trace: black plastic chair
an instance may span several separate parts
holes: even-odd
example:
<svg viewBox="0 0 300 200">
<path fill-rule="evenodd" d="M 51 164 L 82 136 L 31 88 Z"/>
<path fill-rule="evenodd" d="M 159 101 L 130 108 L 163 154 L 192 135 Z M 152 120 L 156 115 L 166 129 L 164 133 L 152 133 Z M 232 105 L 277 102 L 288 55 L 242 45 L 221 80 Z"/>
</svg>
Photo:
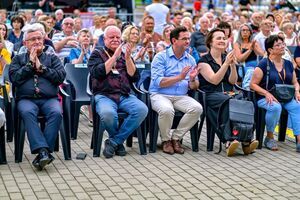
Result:
<svg viewBox="0 0 300 200">
<path fill-rule="evenodd" d="M 199 89 L 198 89 L 196 93 L 195 97 L 202 106 L 203 110 L 203 111 L 200 117 L 200 122 L 198 130 L 198 142 L 199 142 L 203 126 L 204 122 L 205 118 L 206 119 L 206 123 L 207 141 L 207 151 L 213 151 L 214 144 L 215 132 L 210 122 L 206 117 L 207 109 L 206 99 L 206 95 L 205 92 Z"/>
<path fill-rule="evenodd" d="M 14 133 L 14 126 L 13 113 L 14 101 L 12 97 L 11 99 L 9 92 L 11 91 L 7 91 L 5 85 L 8 83 L 10 83 L 9 76 L 9 66 L 7 63 L 4 68 L 0 79 L 0 83 L 2 86 L 3 95 L 4 105 L 4 109 L 5 115 L 7 120 L 6 121 L 7 142 L 12 142 Z"/>
<path fill-rule="evenodd" d="M 5 133 L 4 126 L 0 128 L 0 164 L 7 164 L 6 154 L 5 143 L 6 143 L 5 140 Z"/>
<path fill-rule="evenodd" d="M 89 80 L 89 76 L 88 74 L 87 83 L 87 93 L 90 97 L 92 110 L 93 120 L 93 133 L 91 143 L 91 149 L 93 149 L 93 156 L 96 157 L 100 157 L 100 152 L 102 144 L 103 136 L 103 134 L 105 130 L 101 122 L 100 116 L 98 115 L 96 111 L 96 107 L 94 97 L 90 89 Z M 127 147 L 132 147 L 132 138 L 134 134 L 136 134 L 138 138 L 139 147 L 141 156 L 142 155 L 146 155 L 147 154 L 146 143 L 146 132 L 142 130 L 141 126 L 127 138 L 126 143 Z M 119 125 L 120 124 L 121 124 L 123 120 L 127 117 L 127 113 L 123 112 L 118 112 Z M 141 95 L 144 93 L 140 91 L 133 85 L 132 86 L 133 90 L 135 94 L 139 93 Z"/>
<path fill-rule="evenodd" d="M 248 99 L 252 101 L 255 107 L 255 119 L 256 125 L 255 123 L 256 135 L 256 140 L 260 141 L 259 142 L 258 149 L 262 149 L 264 135 L 265 129 L 265 120 L 266 110 L 257 106 L 257 99 L 256 95 L 257 95 L 254 91 L 250 90 L 246 90 L 237 85 L 235 85 L 235 88 L 244 92 Z M 283 142 L 285 141 L 287 125 L 288 118 L 288 114 L 286 110 L 283 107 L 281 114 L 280 120 L 279 122 L 279 126 L 278 141 L 282 141 Z"/>
<path fill-rule="evenodd" d="M 15 162 L 17 163 L 22 162 L 25 137 L 25 129 L 23 121 L 20 116 L 18 111 L 17 106 L 15 106 L 14 111 L 14 120 L 16 124 L 15 131 L 15 141 L 14 139 L 15 145 Z M 63 117 L 60 130 L 60 135 L 62 143 L 63 151 L 65 160 L 71 160 L 71 151 L 70 136 L 68 127 L 64 125 L 67 124 L 69 120 L 66 110 L 64 109 L 64 105 L 65 103 L 63 101 Z M 45 119 L 43 115 L 39 115 L 38 118 L 42 130 L 44 129 L 46 120 Z M 53 150 L 58 151 L 59 147 L 59 137 L 57 137 L 55 149 Z M 60 93 L 65 93 L 62 95 L 68 95 L 61 89 L 60 88 Z"/>
<path fill-rule="evenodd" d="M 90 105 L 90 97 L 86 94 L 88 70 L 87 65 L 75 65 L 69 63 L 65 65 L 66 76 L 66 80 L 64 84 L 64 88 L 67 93 L 69 94 L 70 98 L 66 98 L 66 100 L 67 104 L 66 109 L 70 117 L 70 121 L 69 124 L 71 132 L 71 138 L 73 139 L 77 139 L 77 137 L 79 121 L 80 110 L 81 106 L 86 105 Z"/>
<path fill-rule="evenodd" d="M 150 113 L 151 111 L 151 116 L 150 114 L 151 119 L 150 121 L 155 124 L 150 125 L 150 135 L 149 139 L 150 141 L 149 148 L 149 152 L 151 153 L 155 153 L 157 148 L 158 133 L 159 129 L 158 124 L 158 113 L 157 113 L 153 110 L 151 106 L 151 101 L 148 106 L 149 110 Z M 197 121 L 194 126 L 190 129 L 190 134 L 192 147 L 192 151 L 197 152 L 199 151 L 199 147 L 198 142 L 199 142 L 198 129 L 198 122 L 200 121 Z M 177 128 L 178 124 L 179 123 L 181 118 L 183 117 L 184 113 L 176 110 L 175 111 L 172 127 L 171 126 L 172 129 Z M 194 94 L 195 93 L 189 92 L 190 96 L 193 96 Z M 182 139 L 181 142 L 182 144 Z"/>
</svg>

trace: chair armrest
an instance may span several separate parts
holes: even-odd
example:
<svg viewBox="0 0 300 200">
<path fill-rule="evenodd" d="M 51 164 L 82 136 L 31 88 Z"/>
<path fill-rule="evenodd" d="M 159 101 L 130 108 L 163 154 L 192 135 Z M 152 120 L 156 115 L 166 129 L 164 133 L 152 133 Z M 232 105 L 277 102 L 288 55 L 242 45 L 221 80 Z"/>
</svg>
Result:
<svg viewBox="0 0 300 200">
<path fill-rule="evenodd" d="M 59 94 L 65 97 L 70 97 L 70 96 L 60 85 L 59 87 Z"/>
<path fill-rule="evenodd" d="M 137 94 L 144 94 L 146 93 L 138 89 L 134 83 L 131 84 L 132 86 L 133 91 Z"/>
</svg>

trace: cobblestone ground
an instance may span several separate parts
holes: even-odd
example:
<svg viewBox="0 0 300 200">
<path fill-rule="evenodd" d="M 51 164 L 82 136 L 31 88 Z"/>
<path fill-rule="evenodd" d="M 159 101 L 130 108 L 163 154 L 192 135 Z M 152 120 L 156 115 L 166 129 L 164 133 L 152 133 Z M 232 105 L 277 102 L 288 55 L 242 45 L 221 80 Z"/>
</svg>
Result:
<svg viewBox="0 0 300 200">
<path fill-rule="evenodd" d="M 72 142 L 72 154 L 73 160 L 64 161 L 62 151 L 55 153 L 56 160 L 43 171 L 35 171 L 31 164 L 35 156 L 30 154 L 28 143 L 25 143 L 23 163 L 14 163 L 13 148 L 13 142 L 7 145 L 7 153 L 8 165 L 0 165 L 0 200 L 9 199 L 56 199 L 135 199 L 212 199 L 300 199 L 300 193 L 300 155 L 295 152 L 295 144 L 290 141 L 279 143 L 280 152 L 273 152 L 266 149 L 258 150 L 253 154 L 248 156 L 243 156 L 240 148 L 236 156 L 230 158 L 226 157 L 224 149 L 219 155 L 206 151 L 206 138 L 205 127 L 202 133 L 199 152 L 192 152 L 189 135 L 184 138 L 183 144 L 187 147 L 184 155 L 169 155 L 162 153 L 160 147 L 156 153 L 143 156 L 139 155 L 138 144 L 135 140 L 132 148 L 127 148 L 129 154 L 125 157 L 115 157 L 111 159 L 105 159 L 101 154 L 101 157 L 93 157 L 90 147 L 91 134 L 92 128 L 87 126 L 88 122 L 85 118 L 81 118 L 78 139 Z M 85 151 L 88 155 L 85 160 L 75 160 L 76 154 Z M 216 140 L 215 145 L 215 151 L 218 145 Z"/>
</svg>

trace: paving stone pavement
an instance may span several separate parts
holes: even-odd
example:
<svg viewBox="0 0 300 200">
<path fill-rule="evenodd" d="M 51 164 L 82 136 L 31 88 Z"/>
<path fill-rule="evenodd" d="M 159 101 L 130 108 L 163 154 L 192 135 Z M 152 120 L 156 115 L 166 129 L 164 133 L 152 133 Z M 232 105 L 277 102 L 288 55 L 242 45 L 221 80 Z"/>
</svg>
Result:
<svg viewBox="0 0 300 200">
<path fill-rule="evenodd" d="M 28 142 L 25 142 L 23 163 L 14 163 L 13 142 L 6 145 L 8 165 L 0 165 L 0 200 L 13 199 L 52 199 L 56 200 L 63 199 L 135 199 L 139 200 L 146 199 L 221 199 L 300 199 L 300 193 L 300 154 L 295 152 L 295 144 L 290 141 L 279 143 L 279 151 L 273 152 L 266 149 L 258 150 L 253 155 L 243 156 L 241 148 L 235 157 L 227 158 L 224 149 L 219 155 L 206 151 L 206 131 L 204 127 L 200 140 L 200 152 L 192 152 L 190 139 L 187 133 L 183 141 L 186 151 L 184 155 L 169 155 L 162 153 L 161 148 L 155 153 L 149 153 L 144 156 L 139 155 L 138 144 L 135 140 L 132 148 L 127 148 L 128 155 L 124 157 L 115 156 L 111 159 L 105 159 L 101 153 L 101 157 L 93 157 L 90 145 L 92 128 L 88 126 L 88 122 L 85 118 L 81 117 L 78 135 L 78 139 L 71 142 L 72 148 L 72 160 L 64 161 L 62 149 L 54 154 L 56 160 L 43 171 L 37 171 L 32 167 L 31 163 L 35 156 L 30 154 Z M 76 154 L 81 152 L 87 152 L 86 160 L 75 160 Z M 215 152 L 218 148 L 218 141 L 215 141 Z"/>
</svg>

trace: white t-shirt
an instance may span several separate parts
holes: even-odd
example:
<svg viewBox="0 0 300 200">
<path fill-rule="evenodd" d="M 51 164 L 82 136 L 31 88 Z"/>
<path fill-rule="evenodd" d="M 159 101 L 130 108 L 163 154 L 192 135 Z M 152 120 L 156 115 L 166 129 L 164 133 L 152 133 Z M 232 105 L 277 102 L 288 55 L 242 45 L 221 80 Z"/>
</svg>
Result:
<svg viewBox="0 0 300 200">
<path fill-rule="evenodd" d="M 265 41 L 267 37 L 268 36 L 266 36 L 261 32 L 259 32 L 254 38 L 254 40 L 256 40 L 260 46 L 263 51 L 267 51 L 265 49 Z"/>
<path fill-rule="evenodd" d="M 166 19 L 167 15 L 169 12 L 169 8 L 161 3 L 153 3 L 147 6 L 146 6 L 145 10 L 148 14 L 154 18 L 155 28 L 154 26 L 154 31 L 161 35 L 162 35 L 163 31 L 163 25 L 166 24 Z"/>
</svg>

